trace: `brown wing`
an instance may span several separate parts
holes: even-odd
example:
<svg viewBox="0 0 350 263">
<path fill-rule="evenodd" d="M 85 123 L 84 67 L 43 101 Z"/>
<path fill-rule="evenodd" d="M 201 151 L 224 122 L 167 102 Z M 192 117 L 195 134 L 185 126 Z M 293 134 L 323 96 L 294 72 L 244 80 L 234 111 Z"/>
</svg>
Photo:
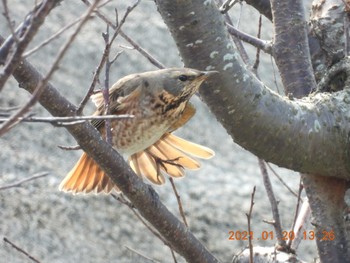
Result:
<svg viewBox="0 0 350 263">
<path fill-rule="evenodd" d="M 127 106 L 129 101 L 140 95 L 143 87 L 141 79 L 136 76 L 138 75 L 127 76 L 127 77 L 123 78 L 113 85 L 109 90 L 109 109 L 110 113 L 115 115 L 122 114 L 127 114 Z M 101 91 L 100 91 L 91 96 L 91 99 L 95 104 L 97 108 L 96 112 L 92 115 L 99 116 L 104 115 L 105 109 L 105 105 L 103 95 Z M 97 130 L 104 126 L 104 120 L 94 120 L 90 122 Z"/>
</svg>

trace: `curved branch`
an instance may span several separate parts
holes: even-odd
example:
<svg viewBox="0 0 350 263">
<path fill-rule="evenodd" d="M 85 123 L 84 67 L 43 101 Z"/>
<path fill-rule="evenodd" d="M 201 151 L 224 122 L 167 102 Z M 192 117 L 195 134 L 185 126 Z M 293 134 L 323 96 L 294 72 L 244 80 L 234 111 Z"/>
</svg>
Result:
<svg viewBox="0 0 350 263">
<path fill-rule="evenodd" d="M 201 69 L 215 69 L 221 73 L 207 85 L 203 86 L 200 91 L 202 97 L 234 140 L 243 147 L 265 160 L 287 168 L 307 173 L 312 173 L 327 176 L 336 176 L 344 178 L 350 178 L 349 142 L 348 137 L 350 133 L 350 91 L 343 91 L 331 94 L 318 94 L 302 100 L 290 100 L 277 94 L 262 84 L 242 63 L 232 45 L 227 33 L 222 16 L 214 4 L 210 1 L 189 1 L 180 5 L 171 0 L 161 1 L 157 0 L 158 9 L 171 32 L 186 66 Z"/>
</svg>

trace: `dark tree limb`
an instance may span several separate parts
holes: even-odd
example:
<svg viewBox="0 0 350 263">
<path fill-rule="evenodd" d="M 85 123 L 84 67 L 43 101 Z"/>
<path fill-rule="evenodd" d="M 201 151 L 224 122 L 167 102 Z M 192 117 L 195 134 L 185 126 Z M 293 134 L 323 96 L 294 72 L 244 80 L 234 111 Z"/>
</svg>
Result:
<svg viewBox="0 0 350 263">
<path fill-rule="evenodd" d="M 350 257 L 349 236 L 345 226 L 345 222 L 343 217 L 343 213 L 345 206 L 344 197 L 345 191 L 349 188 L 349 184 L 343 180 L 334 178 L 323 178 L 317 175 L 303 175 L 302 177 L 307 196 L 308 196 L 313 218 L 312 224 L 315 226 L 315 237 L 321 262 L 343 263 L 348 261 Z"/>
<path fill-rule="evenodd" d="M 282 81 L 285 89 L 285 94 L 291 94 L 295 97 L 300 98 L 308 94 L 316 88 L 316 82 L 314 77 L 310 55 L 307 32 L 307 24 L 305 19 L 303 3 L 303 0 L 285 1 L 271 0 L 271 5 L 274 24 L 275 40 L 273 50 L 274 58 L 281 74 Z"/>
</svg>

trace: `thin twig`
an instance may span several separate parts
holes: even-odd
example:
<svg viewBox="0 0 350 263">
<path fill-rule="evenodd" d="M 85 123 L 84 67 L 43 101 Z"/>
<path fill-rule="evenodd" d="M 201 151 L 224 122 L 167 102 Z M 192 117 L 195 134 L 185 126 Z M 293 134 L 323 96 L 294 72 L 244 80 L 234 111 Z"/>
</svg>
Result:
<svg viewBox="0 0 350 263">
<path fill-rule="evenodd" d="M 295 225 L 293 229 L 294 234 L 294 238 L 291 242 L 290 247 L 291 251 L 296 251 L 300 243 L 303 239 L 304 238 L 303 233 L 305 230 L 310 219 L 311 215 L 311 209 L 307 197 L 302 204 L 301 208 L 296 221 Z"/>
<path fill-rule="evenodd" d="M 300 176 L 299 188 L 298 193 L 298 197 L 295 212 L 294 218 L 292 226 L 292 231 L 294 231 L 298 217 L 299 213 L 299 208 L 301 200 L 301 194 L 304 187 L 303 186 L 302 181 Z M 287 246 L 290 247 L 291 247 L 292 241 L 294 240 L 290 239 L 287 242 Z"/>
<path fill-rule="evenodd" d="M 58 67 L 59 64 L 62 59 L 70 46 L 84 25 L 88 20 L 91 14 L 100 0 L 96 0 L 94 2 L 83 16 L 83 17 L 76 29 L 64 45 L 58 54 L 55 60 L 50 69 L 46 75 L 39 83 L 32 95 L 29 101 L 20 109 L 9 118 L 9 120 L 4 123 L 0 128 L 0 137 L 9 130 L 16 124 L 18 123 L 18 119 L 29 111 L 32 106 L 37 102 L 41 94 L 45 88 L 49 80 Z"/>
<path fill-rule="evenodd" d="M 9 77 L 17 66 L 21 59 L 21 56 L 43 23 L 46 17 L 50 12 L 56 5 L 58 1 L 43 1 L 30 12 L 27 16 L 25 20 L 19 27 L 16 31 L 16 36 L 18 40 L 17 44 L 15 49 L 10 54 L 10 51 L 16 41 L 14 39 L 12 35 L 1 45 L 0 52 L 0 64 L 4 64 L 2 71 L 3 72 L 0 76 L 0 91 L 1 91 Z"/>
<path fill-rule="evenodd" d="M 71 123 L 77 124 L 75 123 L 81 123 L 86 121 L 97 120 L 112 120 L 119 119 L 132 118 L 135 116 L 131 115 L 125 114 L 122 114 L 118 115 L 114 115 L 92 116 L 81 116 L 59 117 L 18 117 L 17 121 L 24 122 L 32 122 L 49 123 L 57 125 L 63 124 L 70 125 L 71 125 Z M 0 123 L 5 122 L 9 120 L 8 118 L 0 118 Z"/>
<path fill-rule="evenodd" d="M 174 250 L 170 247 L 168 248 L 170 249 L 174 262 L 175 263 L 177 263 L 177 261 Z"/>
<path fill-rule="evenodd" d="M 173 191 L 177 200 L 178 205 L 180 214 L 183 219 L 184 224 L 185 224 L 187 228 L 188 226 L 188 225 L 183 208 L 180 195 L 179 195 L 175 185 L 174 181 L 172 177 L 169 177 L 169 180 L 171 184 Z"/>
<path fill-rule="evenodd" d="M 273 225 L 275 229 L 277 240 L 278 245 L 282 248 L 286 248 L 286 243 L 283 237 L 282 230 L 282 228 L 279 213 L 278 204 L 273 191 L 272 186 L 266 167 L 265 162 L 261 159 L 259 159 L 259 165 L 262 175 L 264 184 L 270 203 L 274 221 Z"/>
<path fill-rule="evenodd" d="M 0 112 L 1 114 L 5 113 L 7 116 L 7 113 L 12 111 L 17 110 L 21 107 L 18 106 L 14 106 L 12 107 L 5 107 L 7 108 L 0 107 Z M 2 113 L 1 112 L 4 112 Z"/>
<path fill-rule="evenodd" d="M 290 188 L 278 174 L 272 167 L 269 163 L 266 163 L 269 168 L 272 172 L 277 178 L 287 189 L 291 194 L 298 198 L 298 194 Z"/>
<path fill-rule="evenodd" d="M 81 149 L 80 145 L 71 146 L 67 146 L 57 145 L 57 147 L 63 150 L 70 151 L 76 150 L 80 150 Z"/>
<path fill-rule="evenodd" d="M 270 41 L 265 41 L 258 38 L 254 37 L 239 30 L 228 23 L 226 23 L 227 29 L 228 27 L 228 32 L 232 35 L 243 41 L 252 45 L 253 46 L 262 50 L 266 53 L 268 54 L 272 54 L 272 45 Z"/>
<path fill-rule="evenodd" d="M 4 11 L 3 14 L 4 15 L 11 33 L 14 41 L 17 43 L 19 42 L 18 37 L 17 39 L 16 33 L 14 27 L 14 21 L 11 21 L 11 20 L 7 3 L 7 0 L 2 0 L 3 4 Z"/>
<path fill-rule="evenodd" d="M 27 252 L 21 248 L 16 245 L 7 238 L 5 236 L 3 239 L 4 242 L 9 244 L 15 249 L 28 257 L 28 258 L 37 263 L 40 263 L 40 261 L 35 258 Z"/>
<path fill-rule="evenodd" d="M 111 42 L 109 42 L 109 26 L 107 25 L 106 33 L 103 34 L 103 38 L 105 42 L 105 50 L 104 54 L 106 54 L 105 71 L 105 76 L 104 87 L 101 91 L 103 96 L 104 102 L 104 114 L 107 115 L 110 113 L 109 90 L 109 78 L 110 68 L 111 64 L 109 60 L 110 50 L 112 44 L 119 31 L 116 30 L 111 40 Z M 112 144 L 112 132 L 111 121 L 107 119 L 104 123 L 105 126 L 106 140 L 109 144 Z M 120 29 L 119 25 L 118 28 Z"/>
<path fill-rule="evenodd" d="M 119 35 L 120 31 L 128 16 L 136 7 L 139 4 L 140 0 L 137 0 L 133 5 L 128 7 L 121 21 L 118 21 L 118 13 L 116 9 L 116 16 L 117 26 L 110 41 L 109 36 L 109 25 L 107 25 L 106 33 L 102 35 L 105 42 L 105 47 L 103 55 L 101 62 L 103 61 L 105 65 L 105 78 L 104 87 L 101 92 L 103 96 L 104 102 L 104 114 L 109 116 L 110 112 L 109 105 L 110 105 L 109 96 L 109 80 L 110 68 L 114 62 L 115 62 L 119 55 L 117 54 L 114 59 L 110 60 L 109 58 L 112 45 L 117 36 Z M 106 120 L 105 123 L 106 141 L 110 144 L 112 144 L 112 129 L 110 120 Z"/>
<path fill-rule="evenodd" d="M 243 61 L 246 65 L 248 65 L 250 64 L 250 60 L 248 54 L 245 49 L 240 39 L 233 35 L 231 35 L 231 37 L 236 46 L 237 49 Z M 232 26 L 233 26 L 233 23 L 228 13 L 225 13 L 224 16 L 226 23 Z M 222 0 L 218 0 L 218 3 L 221 4 L 224 2 Z"/>
<path fill-rule="evenodd" d="M 176 260 L 174 251 L 170 244 L 167 241 L 167 240 L 162 237 L 160 233 L 149 225 L 137 211 L 132 203 L 125 199 L 123 195 L 122 194 L 118 196 L 111 194 L 111 195 L 114 199 L 127 206 L 141 222 L 147 229 L 167 246 L 168 246 L 171 251 L 174 262 L 178 262 Z"/>
<path fill-rule="evenodd" d="M 142 55 L 149 60 L 152 64 L 158 68 L 162 69 L 166 67 L 153 56 L 147 51 L 138 44 L 131 38 L 121 30 L 120 30 L 119 34 L 128 42 Z M 98 11 L 95 11 L 96 15 L 101 19 L 108 25 L 115 30 L 117 26 L 112 23 L 102 12 Z M 89 6 L 90 4 L 91 3 L 87 0 L 82 0 L 83 3 Z"/>
<path fill-rule="evenodd" d="M 257 76 L 258 74 L 258 69 L 260 62 L 260 48 L 257 48 L 256 54 L 256 58 L 253 66 L 252 69 L 255 73 Z M 262 15 L 260 15 L 259 18 L 258 32 L 257 37 L 259 40 L 261 37 L 262 20 Z"/>
<path fill-rule="evenodd" d="M 63 33 L 76 24 L 83 18 L 81 17 L 79 17 L 79 18 L 75 20 L 71 23 L 62 28 L 50 37 L 35 47 L 28 51 L 23 54 L 23 58 L 27 58 L 28 57 L 37 51 L 41 48 L 48 44 L 52 41 L 57 38 Z"/>
<path fill-rule="evenodd" d="M 146 259 L 155 263 L 160 263 L 160 261 L 155 260 L 144 255 L 140 252 L 136 251 L 136 250 L 125 245 L 124 247 L 134 253 L 140 256 L 141 257 Z"/>
<path fill-rule="evenodd" d="M 6 190 L 11 188 L 20 187 L 25 183 L 29 181 L 35 180 L 46 176 L 50 174 L 49 172 L 44 172 L 37 174 L 30 177 L 26 178 L 14 183 L 9 184 L 2 186 L 0 186 L 0 190 Z"/>
<path fill-rule="evenodd" d="M 246 213 L 247 220 L 248 226 L 248 230 L 249 236 L 248 234 L 249 246 L 249 250 L 250 254 L 249 261 L 250 263 L 254 263 L 253 260 L 253 251 L 252 236 L 251 223 L 251 219 L 254 203 L 254 199 L 256 188 L 256 186 L 254 186 L 251 196 L 251 202 L 250 206 L 249 213 Z"/>
<path fill-rule="evenodd" d="M 117 196 L 113 194 L 110 195 L 116 200 L 127 206 L 141 222 L 141 223 L 145 225 L 148 230 L 154 235 L 162 241 L 162 242 L 170 247 L 169 243 L 153 228 L 146 222 L 143 218 L 135 209 L 135 208 L 132 203 L 126 200 L 123 196 L 124 195 Z"/>
</svg>

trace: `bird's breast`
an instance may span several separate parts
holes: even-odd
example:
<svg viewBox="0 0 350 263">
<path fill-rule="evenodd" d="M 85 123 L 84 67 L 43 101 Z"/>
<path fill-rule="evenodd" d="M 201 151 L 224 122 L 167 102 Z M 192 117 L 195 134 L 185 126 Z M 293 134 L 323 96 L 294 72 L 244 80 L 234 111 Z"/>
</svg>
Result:
<svg viewBox="0 0 350 263">
<path fill-rule="evenodd" d="M 124 154 L 131 155 L 147 148 L 159 140 L 180 117 L 184 109 L 185 105 L 180 105 L 177 108 L 170 111 L 164 111 L 164 110 L 168 104 L 166 105 L 161 101 L 156 101 L 153 99 L 146 103 L 134 103 L 134 105 L 130 105 L 126 113 L 135 116 L 131 118 L 112 121 L 113 146 L 120 152 Z"/>
</svg>

